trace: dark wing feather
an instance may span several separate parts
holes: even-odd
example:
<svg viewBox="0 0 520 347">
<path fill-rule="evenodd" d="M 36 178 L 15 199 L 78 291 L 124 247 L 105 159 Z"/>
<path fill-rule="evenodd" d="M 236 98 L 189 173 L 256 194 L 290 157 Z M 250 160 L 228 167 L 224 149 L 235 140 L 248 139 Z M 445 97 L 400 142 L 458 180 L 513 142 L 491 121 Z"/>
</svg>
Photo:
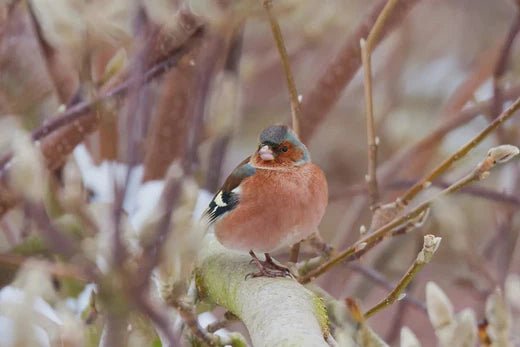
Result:
<svg viewBox="0 0 520 347">
<path fill-rule="evenodd" d="M 237 188 L 244 179 L 254 174 L 256 170 L 253 166 L 249 164 L 250 157 L 248 157 L 237 166 L 225 181 L 221 189 L 214 196 L 204 214 L 207 217 L 210 224 L 215 222 L 215 221 L 226 213 L 234 209 L 239 204 L 239 194 L 232 191 Z"/>
</svg>

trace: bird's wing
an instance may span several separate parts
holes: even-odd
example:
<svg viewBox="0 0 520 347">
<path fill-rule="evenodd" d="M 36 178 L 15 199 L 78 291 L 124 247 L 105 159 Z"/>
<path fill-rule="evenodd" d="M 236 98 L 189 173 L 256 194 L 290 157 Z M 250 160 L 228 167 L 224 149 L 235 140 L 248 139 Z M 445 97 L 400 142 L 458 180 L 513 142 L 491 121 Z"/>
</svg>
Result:
<svg viewBox="0 0 520 347">
<path fill-rule="evenodd" d="M 241 182 L 248 177 L 252 176 L 257 170 L 249 163 L 250 157 L 248 157 L 238 165 L 228 177 L 219 191 L 214 196 L 204 214 L 204 216 L 208 218 L 208 222 L 212 224 L 226 213 L 234 209 L 239 204 L 240 186 Z"/>
</svg>

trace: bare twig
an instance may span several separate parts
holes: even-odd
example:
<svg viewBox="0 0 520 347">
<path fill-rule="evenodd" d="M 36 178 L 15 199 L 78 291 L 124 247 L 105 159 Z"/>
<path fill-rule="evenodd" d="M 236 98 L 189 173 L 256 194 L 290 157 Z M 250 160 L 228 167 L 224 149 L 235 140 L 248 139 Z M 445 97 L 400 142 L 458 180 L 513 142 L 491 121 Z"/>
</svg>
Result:
<svg viewBox="0 0 520 347">
<path fill-rule="evenodd" d="M 418 254 L 416 259 L 412 265 L 390 293 L 381 301 L 373 307 L 367 311 L 364 315 L 367 318 L 371 316 L 397 301 L 401 299 L 403 291 L 407 288 L 408 284 L 412 281 L 416 274 L 428 263 L 429 263 L 440 243 L 441 239 L 440 237 L 436 237 L 432 235 L 426 235 L 424 238 L 424 242 L 422 250 Z"/>
<path fill-rule="evenodd" d="M 493 74 L 493 102 L 490 111 L 489 118 L 493 119 L 499 115 L 502 109 L 502 95 L 501 80 L 506 70 L 515 38 L 520 30 L 520 9 L 515 2 L 516 10 L 516 15 L 511 24 L 503 44 L 501 48 L 499 56 L 497 60 Z"/>
<path fill-rule="evenodd" d="M 366 40 L 360 39 L 361 57 L 364 70 L 364 83 L 365 105 L 368 152 L 368 166 L 366 178 L 369 196 L 369 202 L 371 210 L 376 210 L 379 200 L 379 195 L 376 170 L 377 166 L 377 156 L 378 140 L 375 129 L 373 109 L 372 78 L 371 56 L 373 49 L 388 19 L 398 3 L 399 0 L 389 0 L 384 7 L 373 26 Z"/>
<path fill-rule="evenodd" d="M 174 50 L 166 58 L 150 68 L 144 75 L 143 79 L 128 79 L 110 90 L 91 100 L 78 103 L 33 132 L 32 137 L 34 141 L 39 141 L 41 149 L 45 156 L 47 165 L 51 170 L 60 166 L 68 155 L 78 143 L 82 142 L 85 137 L 96 129 L 99 122 L 99 115 L 94 111 L 97 105 L 108 100 L 126 95 L 130 88 L 150 81 L 158 77 L 175 65 L 183 55 L 197 45 L 202 35 L 202 30 L 199 30 L 187 44 Z M 0 189 L 0 217 L 17 203 L 17 200 L 3 193 L 4 189 Z M 6 168 L 12 157 L 12 153 L 7 153 L 0 161 L 0 178 L 4 175 Z"/>
<path fill-rule="evenodd" d="M 379 142 L 376 133 L 376 129 L 374 121 L 374 108 L 372 90 L 372 51 L 386 23 L 399 1 L 400 0 L 389 0 L 379 15 L 366 40 L 360 40 L 361 52 L 361 59 L 363 64 L 365 99 L 365 106 L 367 130 L 368 156 L 368 166 L 366 179 L 368 190 L 368 198 L 371 211 L 378 209 L 379 193 L 377 182 L 377 149 Z"/>
<path fill-rule="evenodd" d="M 350 82 L 361 65 L 361 53 L 359 43 L 361 39 L 367 36 L 386 4 L 388 0 L 379 0 L 372 8 L 369 13 L 360 23 L 352 35 L 348 37 L 344 45 L 335 58 L 327 67 L 313 88 L 305 97 L 302 103 L 301 132 L 300 137 L 305 143 L 311 138 L 317 128 L 325 119 L 327 115 L 340 96 L 343 89 Z M 420 1 L 416 0 L 401 0 L 387 20 L 379 35 L 375 44 L 378 43 L 401 22 L 411 9 L 415 5 Z"/>
<path fill-rule="evenodd" d="M 506 161 L 518 154 L 518 148 L 508 145 L 504 145 L 489 150 L 485 160 L 478 164 L 473 171 L 452 185 L 426 201 L 420 204 L 407 213 L 393 220 L 360 240 L 314 270 L 299 278 L 299 283 L 307 283 L 317 277 L 328 271 L 329 269 L 343 261 L 357 258 L 358 256 L 377 244 L 399 227 L 404 224 L 416 219 L 428 210 L 432 203 L 440 197 L 457 191 L 471 183 L 477 181 L 484 179 L 489 175 L 489 170 L 494 167 L 497 163 L 501 163 Z M 511 106 L 520 107 L 520 99 Z"/>
<path fill-rule="evenodd" d="M 299 124 L 300 116 L 300 103 L 298 98 L 298 94 L 291 69 L 289 60 L 283 37 L 280 26 L 272 10 L 272 0 L 261 0 L 262 3 L 268 15 L 272 31 L 277 47 L 283 67 L 290 95 L 291 110 L 292 116 L 292 127 L 295 133 L 298 135 L 300 134 L 300 128 Z"/>
<path fill-rule="evenodd" d="M 454 117 L 447 119 L 428 135 L 412 146 L 404 149 L 400 151 L 387 161 L 380 166 L 382 188 L 394 188 L 393 184 L 390 180 L 394 178 L 397 172 L 409 158 L 417 157 L 427 149 L 432 147 L 451 131 L 469 122 L 473 119 L 489 110 L 493 102 L 493 98 L 486 100 L 465 108 Z M 366 185 L 360 182 L 338 192 L 331 192 L 330 200 L 338 199 L 340 195 L 361 194 L 366 194 Z M 520 84 L 503 90 L 504 101 L 509 101 L 516 100 L 520 95 Z M 407 183 L 405 189 L 412 185 Z M 439 184 L 445 187 L 449 184 Z M 497 195 L 493 196 L 498 199 Z"/>
<path fill-rule="evenodd" d="M 520 206 L 520 199 L 517 195 L 504 193 L 499 191 L 480 186 L 472 186 L 461 189 L 459 193 L 469 194 L 468 195 L 485 199 L 514 206 Z M 398 181 L 389 183 L 386 187 L 389 189 L 400 189 L 407 188 L 413 185 L 417 181 L 415 180 L 411 181 Z M 434 186 L 442 188 L 446 188 L 452 184 L 447 182 L 441 181 L 436 181 L 431 184 Z"/>
<path fill-rule="evenodd" d="M 520 199 L 517 195 L 500 192 L 500 191 L 480 186 L 471 186 L 462 189 L 458 192 L 460 193 L 500 203 L 516 206 L 520 206 Z M 366 187 L 362 185 L 354 185 L 356 186 L 351 186 L 330 196 L 331 201 L 339 200 L 345 198 L 351 198 L 354 196 L 366 193 Z M 411 180 L 399 180 L 380 186 L 385 190 L 402 190 L 411 187 L 417 180 L 416 178 Z M 452 184 L 452 183 L 437 180 L 437 181 L 432 182 L 432 186 L 442 188 L 446 188 Z"/>
<path fill-rule="evenodd" d="M 366 123 L 368 152 L 367 159 L 368 163 L 367 174 L 365 178 L 367 184 L 369 203 L 371 210 L 376 210 L 379 199 L 379 195 L 376 171 L 377 165 L 377 151 L 378 143 L 376 135 L 374 120 L 373 109 L 372 81 L 371 58 L 371 53 L 366 42 L 362 39 L 360 42 L 362 59 L 364 70 L 364 82 Z M 382 16 L 385 12 L 383 10 Z"/>
<path fill-rule="evenodd" d="M 199 30 L 189 42 L 184 46 L 178 48 L 165 58 L 159 61 L 149 69 L 145 73 L 142 79 L 130 78 L 113 88 L 93 99 L 83 102 L 77 104 L 55 117 L 46 124 L 36 130 L 32 134 L 33 140 L 40 140 L 52 132 L 63 126 L 68 125 L 81 118 L 81 116 L 90 111 L 98 104 L 117 97 L 124 97 L 132 87 L 146 83 L 160 76 L 167 71 L 178 62 L 181 57 L 195 47 L 202 36 L 203 31 Z"/>
<path fill-rule="evenodd" d="M 217 337 L 201 327 L 198 323 L 197 316 L 192 307 L 180 301 L 179 300 L 168 302 L 171 306 L 175 308 L 183 320 L 194 336 L 200 340 L 206 345 L 210 347 L 215 347 L 219 346 L 219 342 Z"/>
<path fill-rule="evenodd" d="M 442 109 L 439 116 L 441 123 L 430 133 L 411 147 L 401 149 L 386 162 L 379 166 L 379 174 L 380 182 L 384 182 L 394 178 L 398 172 L 405 168 L 416 168 L 420 166 L 425 166 L 432 151 L 436 148 L 447 133 L 460 126 L 466 124 L 472 119 L 481 114 L 489 109 L 492 99 L 477 103 L 471 106 L 463 108 L 472 99 L 474 94 L 478 87 L 487 80 L 492 73 L 493 66 L 497 53 L 497 49 L 493 47 L 482 54 L 478 60 L 477 65 L 469 75 L 456 89 L 448 99 Z M 518 89 L 512 88 L 508 90 L 508 98 L 514 100 L 518 97 L 519 93 Z M 410 158 L 415 158 L 411 163 Z M 412 173 L 412 175 L 417 175 L 417 173 Z"/>
<path fill-rule="evenodd" d="M 383 274 L 376 270 L 370 267 L 364 265 L 360 263 L 350 263 L 349 268 L 361 274 L 375 283 L 379 286 L 388 290 L 392 290 L 395 286 L 387 280 Z M 421 301 L 408 295 L 403 298 L 403 301 L 412 305 L 425 313 L 426 313 L 426 308 L 425 304 Z"/>
<path fill-rule="evenodd" d="M 503 123 L 514 115 L 520 106 L 520 97 L 511 105 L 498 117 L 492 122 L 489 125 L 452 155 L 441 163 L 428 174 L 409 189 L 406 191 L 400 199 L 401 204 L 406 205 L 421 191 L 431 183 L 435 179 L 450 168 L 454 163 L 462 158 L 480 143 L 492 132 L 496 129 Z"/>
</svg>

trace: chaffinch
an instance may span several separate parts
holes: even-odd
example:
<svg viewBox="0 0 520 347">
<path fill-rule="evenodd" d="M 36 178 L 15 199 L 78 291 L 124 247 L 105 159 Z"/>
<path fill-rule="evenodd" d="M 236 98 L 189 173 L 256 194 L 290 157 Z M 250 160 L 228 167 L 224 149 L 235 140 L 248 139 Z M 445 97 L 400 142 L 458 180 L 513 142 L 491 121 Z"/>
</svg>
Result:
<svg viewBox="0 0 520 347">
<path fill-rule="evenodd" d="M 309 151 L 288 126 L 276 125 L 267 128 L 260 133 L 258 149 L 249 157 L 242 161 L 230 175 L 210 203 L 205 214 L 215 229 L 215 234 L 220 243 L 227 248 L 236 250 L 249 251 L 260 271 L 252 276 L 283 276 L 289 274 L 287 269 L 274 263 L 268 253 L 301 241 L 315 233 L 325 211 L 328 200 L 328 191 L 326 178 L 322 170 L 311 162 Z M 265 253 L 266 261 L 260 261 L 256 256 L 255 251 Z"/>
</svg>

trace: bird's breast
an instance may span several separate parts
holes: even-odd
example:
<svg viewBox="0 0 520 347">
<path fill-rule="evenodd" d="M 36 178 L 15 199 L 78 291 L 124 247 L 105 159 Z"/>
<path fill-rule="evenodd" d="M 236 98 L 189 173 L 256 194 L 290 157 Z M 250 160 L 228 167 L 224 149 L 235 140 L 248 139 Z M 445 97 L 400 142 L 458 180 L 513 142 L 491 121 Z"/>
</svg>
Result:
<svg viewBox="0 0 520 347">
<path fill-rule="evenodd" d="M 315 231 L 325 211 L 328 196 L 326 180 L 320 168 L 310 163 L 296 168 L 282 171 L 258 169 L 255 175 L 249 177 L 242 182 L 238 206 L 215 224 L 216 236 L 225 247 L 247 251 L 251 249 L 263 252 L 269 252 L 307 237 Z"/>
</svg>

